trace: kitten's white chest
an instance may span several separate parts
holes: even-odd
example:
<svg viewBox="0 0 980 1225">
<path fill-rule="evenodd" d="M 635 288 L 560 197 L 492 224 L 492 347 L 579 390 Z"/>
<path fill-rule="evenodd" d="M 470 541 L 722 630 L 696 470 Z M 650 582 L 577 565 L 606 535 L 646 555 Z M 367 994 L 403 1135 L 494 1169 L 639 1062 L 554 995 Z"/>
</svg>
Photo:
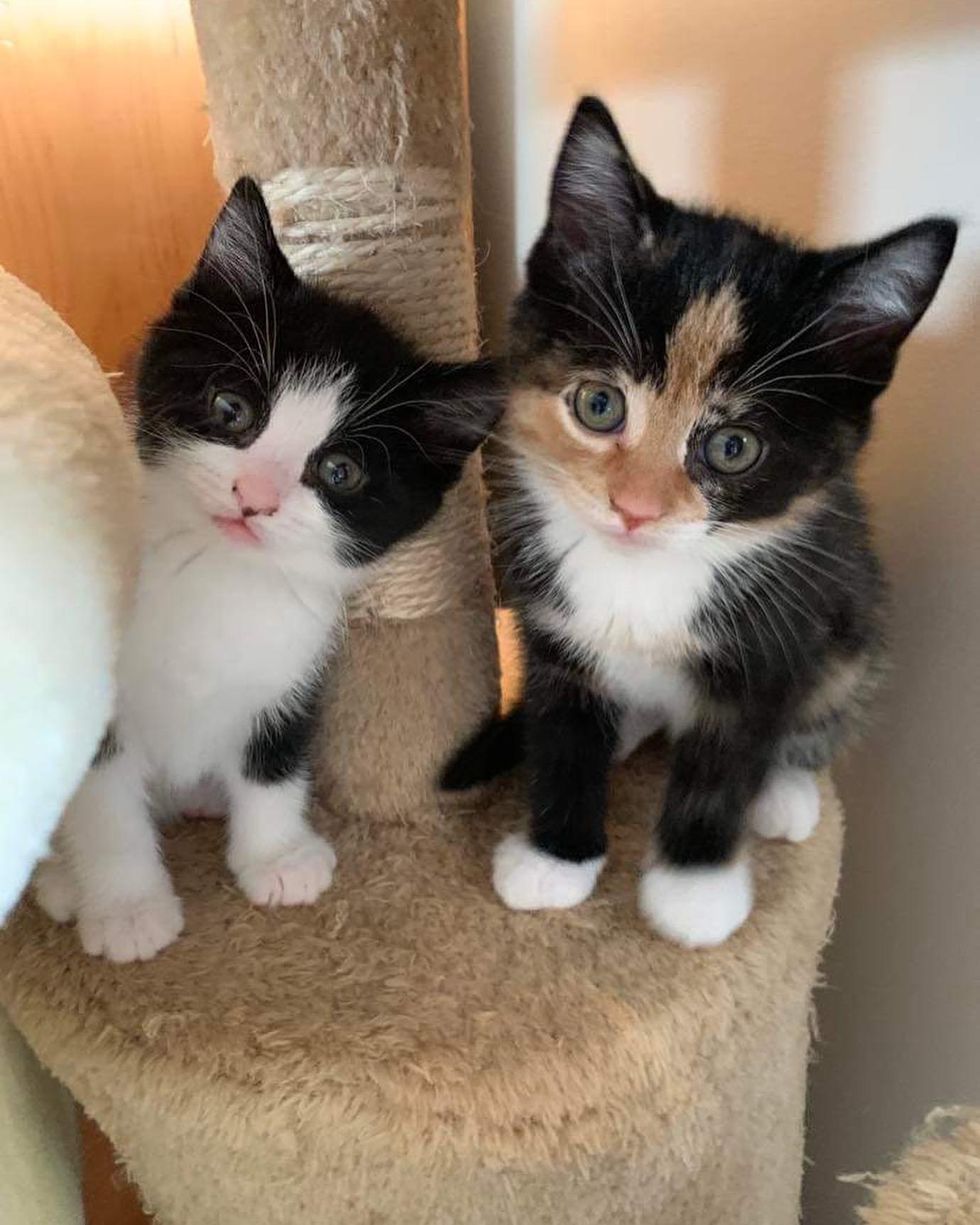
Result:
<svg viewBox="0 0 980 1225">
<path fill-rule="evenodd" d="M 339 616 L 339 598 L 327 598 L 323 591 L 303 591 L 294 580 L 292 588 L 276 568 L 252 564 L 221 544 L 184 564 L 165 548 L 145 558 L 134 614 L 123 648 L 120 675 L 120 717 L 125 725 L 121 734 L 138 737 L 142 753 L 173 781 L 188 781 L 212 767 L 245 737 L 256 713 L 279 700 L 290 687 L 304 681 L 327 646 Z"/>
<path fill-rule="evenodd" d="M 646 548 L 628 551 L 590 535 L 565 556 L 559 567 L 559 579 L 570 606 L 569 628 L 577 639 L 610 648 L 657 655 L 676 654 L 678 645 L 690 640 L 690 626 L 712 580 L 711 564 L 696 555 Z"/>
<path fill-rule="evenodd" d="M 609 695 L 627 710 L 641 710 L 679 730 L 690 723 L 696 711 L 697 694 L 683 664 L 696 642 L 691 628 L 699 607 L 706 595 L 714 574 L 708 561 L 694 554 L 647 548 L 626 551 L 590 534 L 565 555 L 559 567 L 559 580 L 567 602 L 567 612 L 561 619 L 561 635 L 593 664 L 596 678 Z"/>
</svg>

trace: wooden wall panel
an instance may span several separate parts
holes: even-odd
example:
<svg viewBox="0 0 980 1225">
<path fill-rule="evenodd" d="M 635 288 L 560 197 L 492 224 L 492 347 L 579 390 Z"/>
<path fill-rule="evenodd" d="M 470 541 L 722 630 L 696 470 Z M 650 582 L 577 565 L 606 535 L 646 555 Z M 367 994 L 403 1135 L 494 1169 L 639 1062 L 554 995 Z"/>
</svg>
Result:
<svg viewBox="0 0 980 1225">
<path fill-rule="evenodd" d="M 187 0 L 0 0 L 0 264 L 32 286 L 69 322 L 107 370 L 117 370 L 136 347 L 143 325 L 164 306 L 170 293 L 193 265 L 221 197 L 212 174 L 203 82 Z M 86 1220 L 92 1225 L 134 1225 L 145 1220 L 105 1138 L 87 1119 L 82 1128 Z"/>
<path fill-rule="evenodd" d="M 164 306 L 170 292 L 193 264 L 221 195 L 211 172 L 203 82 L 187 0 L 8 0 L 0 5 L 0 264 L 32 286 L 66 318 L 107 369 L 116 369 L 132 350 L 146 321 Z"/>
</svg>

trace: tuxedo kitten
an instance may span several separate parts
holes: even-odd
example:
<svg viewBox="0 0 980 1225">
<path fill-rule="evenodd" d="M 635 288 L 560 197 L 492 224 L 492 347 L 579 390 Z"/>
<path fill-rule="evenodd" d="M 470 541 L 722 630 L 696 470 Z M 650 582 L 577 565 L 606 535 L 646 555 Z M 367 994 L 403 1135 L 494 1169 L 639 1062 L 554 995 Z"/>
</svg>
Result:
<svg viewBox="0 0 980 1225">
<path fill-rule="evenodd" d="M 604 862 L 607 776 L 611 765 L 657 727 L 666 730 L 672 753 L 666 797 L 657 822 L 655 854 L 640 883 L 640 908 L 656 931 L 687 946 L 717 945 L 741 925 L 752 908 L 752 880 L 744 846 L 746 830 L 797 841 L 808 837 L 819 818 L 816 777 L 856 726 L 881 666 L 883 586 L 855 476 L 855 463 L 871 428 L 873 402 L 891 380 L 899 347 L 932 300 L 953 249 L 957 227 L 949 219 L 926 219 L 873 242 L 825 251 L 808 249 L 738 218 L 682 208 L 657 193 L 635 167 L 603 104 L 586 98 L 574 115 L 554 173 L 548 221 L 528 260 L 526 284 L 513 309 L 509 405 L 500 430 L 507 468 L 496 516 L 526 653 L 527 677 L 523 707 L 507 721 L 494 720 L 448 767 L 443 783 L 454 789 L 485 779 L 526 753 L 529 761 L 530 833 L 505 839 L 495 855 L 494 883 L 504 902 L 517 909 L 572 906 L 590 895 Z"/>
<path fill-rule="evenodd" d="M 66 812 L 60 835 L 61 854 L 43 866 L 37 885 L 40 902 L 57 920 L 75 917 L 84 950 L 117 961 L 150 958 L 182 930 L 181 907 L 159 853 L 154 815 L 160 805 L 202 806 L 201 791 L 220 786 L 230 819 L 228 864 L 247 898 L 259 905 L 311 904 L 331 882 L 335 852 L 309 825 L 311 750 L 324 666 L 339 636 L 344 598 L 370 575 L 371 563 L 430 520 L 497 416 L 499 405 L 481 365 L 447 367 L 424 360 L 365 307 L 352 305 L 296 278 L 279 248 L 258 186 L 242 178 L 221 211 L 192 277 L 176 292 L 168 313 L 151 328 L 139 364 L 137 440 L 145 475 L 145 532 L 135 609 L 120 652 L 116 716 L 92 767 Z"/>
</svg>

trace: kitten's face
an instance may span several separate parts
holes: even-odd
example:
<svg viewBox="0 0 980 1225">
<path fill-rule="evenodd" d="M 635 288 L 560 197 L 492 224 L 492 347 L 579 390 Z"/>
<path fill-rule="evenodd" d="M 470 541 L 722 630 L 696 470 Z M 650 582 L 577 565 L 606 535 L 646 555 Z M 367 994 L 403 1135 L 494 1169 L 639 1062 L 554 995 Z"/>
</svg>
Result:
<svg viewBox="0 0 980 1225">
<path fill-rule="evenodd" d="M 240 180 L 219 216 L 194 276 L 175 294 L 170 311 L 152 328 L 140 361 L 138 440 L 152 488 L 184 526 L 200 531 L 205 542 L 276 562 L 352 568 L 372 560 L 428 521 L 497 417 L 500 401 L 483 366 L 445 367 L 423 360 L 367 309 L 346 304 L 295 277 L 278 248 L 259 189 L 249 180 Z"/>
<path fill-rule="evenodd" d="M 657 195 L 634 167 L 607 111 L 595 100 L 585 100 L 576 112 L 555 171 L 548 224 L 533 250 L 513 321 L 511 398 L 504 429 L 526 485 L 625 547 L 679 544 L 740 523 L 766 527 L 793 519 L 852 461 L 869 430 L 872 402 L 891 378 L 899 345 L 920 317 L 935 292 L 952 250 L 956 225 L 943 219 L 922 222 L 865 247 L 810 252 L 734 218 L 683 210 Z"/>
</svg>

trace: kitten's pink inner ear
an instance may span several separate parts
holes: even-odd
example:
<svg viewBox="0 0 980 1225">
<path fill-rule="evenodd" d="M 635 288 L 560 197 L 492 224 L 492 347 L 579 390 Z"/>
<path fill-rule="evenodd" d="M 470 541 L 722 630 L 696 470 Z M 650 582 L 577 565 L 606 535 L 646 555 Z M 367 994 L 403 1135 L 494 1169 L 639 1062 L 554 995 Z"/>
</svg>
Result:
<svg viewBox="0 0 980 1225">
<path fill-rule="evenodd" d="M 281 498 L 276 482 L 268 475 L 256 472 L 242 474 L 235 482 L 233 488 L 242 516 L 246 518 L 258 515 L 272 515 L 279 509 Z"/>
</svg>

